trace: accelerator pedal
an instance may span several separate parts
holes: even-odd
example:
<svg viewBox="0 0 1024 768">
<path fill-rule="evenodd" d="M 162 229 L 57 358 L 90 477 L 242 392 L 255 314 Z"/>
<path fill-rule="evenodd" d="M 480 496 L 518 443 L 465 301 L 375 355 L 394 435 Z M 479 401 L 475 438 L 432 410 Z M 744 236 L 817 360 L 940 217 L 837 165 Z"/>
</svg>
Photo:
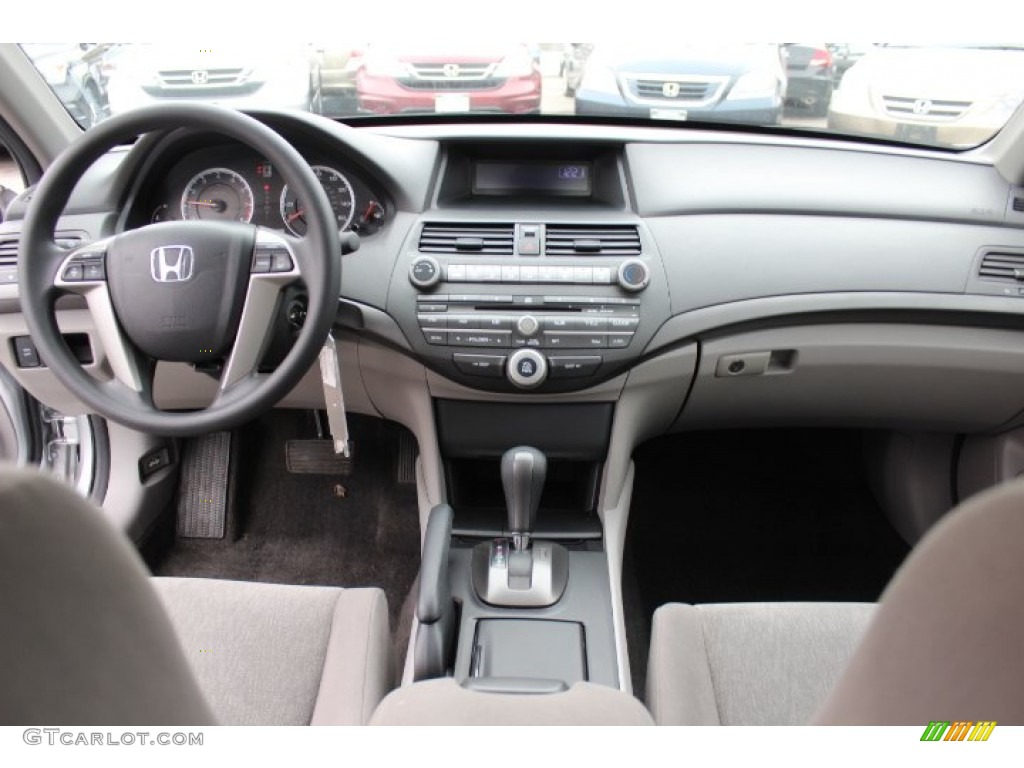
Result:
<svg viewBox="0 0 1024 768">
<path fill-rule="evenodd" d="M 185 538 L 223 538 L 225 534 L 229 492 L 232 436 L 230 432 L 217 432 L 186 440 L 183 445 L 181 464 L 181 477 L 178 497 L 177 520 L 177 536 Z"/>
<path fill-rule="evenodd" d="M 296 439 L 286 441 L 286 467 L 289 472 L 301 474 L 336 475 L 347 475 L 351 473 L 353 466 L 353 458 L 347 458 L 342 454 L 335 453 L 334 442 L 329 439 Z"/>
</svg>

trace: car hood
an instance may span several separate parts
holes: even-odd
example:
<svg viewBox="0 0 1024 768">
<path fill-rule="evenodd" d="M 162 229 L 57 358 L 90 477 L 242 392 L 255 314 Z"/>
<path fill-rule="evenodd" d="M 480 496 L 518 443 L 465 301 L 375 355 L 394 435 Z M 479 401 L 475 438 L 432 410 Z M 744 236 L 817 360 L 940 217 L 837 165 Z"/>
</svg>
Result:
<svg viewBox="0 0 1024 768">
<path fill-rule="evenodd" d="M 877 50 L 865 56 L 850 69 L 846 76 L 850 85 L 866 85 L 878 94 L 920 97 L 973 100 L 980 95 L 1017 94 L 1024 92 L 1024 50 L 1004 50 L 965 48 L 894 48 Z"/>
<path fill-rule="evenodd" d="M 196 46 L 173 45 L 169 46 L 155 45 L 140 48 L 136 53 L 140 65 L 150 70 L 252 69 L 258 67 L 277 66 L 300 58 L 308 53 L 304 49 L 285 46 L 268 49 L 254 46 L 219 46 L 208 48 Z"/>
<path fill-rule="evenodd" d="M 618 73 L 637 72 L 658 74 L 736 75 L 767 66 L 780 66 L 778 52 L 769 46 L 759 45 L 679 45 L 666 48 L 622 49 L 604 50 L 597 47 L 591 55 L 591 61 L 600 61 Z"/>
</svg>

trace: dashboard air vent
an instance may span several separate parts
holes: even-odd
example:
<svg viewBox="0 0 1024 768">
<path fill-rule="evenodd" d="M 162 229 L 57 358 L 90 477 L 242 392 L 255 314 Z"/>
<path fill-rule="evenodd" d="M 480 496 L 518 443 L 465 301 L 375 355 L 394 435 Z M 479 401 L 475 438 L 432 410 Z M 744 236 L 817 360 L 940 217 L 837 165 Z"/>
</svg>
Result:
<svg viewBox="0 0 1024 768">
<path fill-rule="evenodd" d="M 990 252 L 983 256 L 979 272 L 980 278 L 1012 282 L 1024 282 L 1024 253 Z"/>
<path fill-rule="evenodd" d="M 514 235 L 515 229 L 513 224 L 474 224 L 448 223 L 426 223 L 423 228 L 419 243 L 419 252 L 445 254 L 513 255 L 514 250 Z"/>
<path fill-rule="evenodd" d="M 642 252 L 639 235 L 636 226 L 626 225 L 547 225 L 545 251 L 547 256 L 597 255 L 606 256 L 617 256 L 638 255 Z"/>
<path fill-rule="evenodd" d="M 12 267 L 16 265 L 19 240 L 18 235 L 7 235 L 0 238 L 0 267 Z"/>
</svg>

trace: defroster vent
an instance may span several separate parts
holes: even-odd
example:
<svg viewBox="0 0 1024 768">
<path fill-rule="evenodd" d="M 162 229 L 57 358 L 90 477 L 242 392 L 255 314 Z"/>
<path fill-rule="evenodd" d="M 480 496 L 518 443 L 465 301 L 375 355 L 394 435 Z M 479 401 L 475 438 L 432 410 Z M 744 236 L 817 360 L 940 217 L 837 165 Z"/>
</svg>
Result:
<svg viewBox="0 0 1024 768">
<path fill-rule="evenodd" d="M 545 253 L 549 256 L 595 255 L 604 256 L 622 256 L 639 255 L 641 251 L 640 237 L 637 228 L 631 225 L 559 225 L 549 224 L 546 229 Z"/>
<path fill-rule="evenodd" d="M 472 224 L 450 223 L 425 223 L 419 241 L 419 251 L 425 253 L 448 254 L 512 255 L 514 251 L 514 236 L 515 228 L 513 224 Z"/>
</svg>

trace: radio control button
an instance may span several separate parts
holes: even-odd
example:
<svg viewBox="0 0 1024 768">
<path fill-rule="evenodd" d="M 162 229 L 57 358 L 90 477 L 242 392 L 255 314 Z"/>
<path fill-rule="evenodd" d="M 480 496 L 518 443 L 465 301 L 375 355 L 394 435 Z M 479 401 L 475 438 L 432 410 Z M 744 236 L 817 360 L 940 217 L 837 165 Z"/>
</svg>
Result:
<svg viewBox="0 0 1024 768">
<path fill-rule="evenodd" d="M 413 285 L 419 288 L 427 288 L 431 287 L 439 282 L 441 277 L 441 269 L 436 259 L 428 256 L 420 256 L 410 266 L 409 278 Z"/>
<path fill-rule="evenodd" d="M 503 265 L 500 267 L 501 271 L 501 282 L 506 283 L 516 283 L 520 281 L 520 267 L 513 265 Z"/>
<path fill-rule="evenodd" d="M 613 272 L 611 268 L 607 267 L 592 267 L 592 282 L 595 284 L 609 284 L 613 283 Z"/>
<path fill-rule="evenodd" d="M 574 271 L 573 282 L 577 284 L 589 284 L 593 283 L 593 267 L 574 267 Z"/>
<path fill-rule="evenodd" d="M 416 317 L 422 329 L 426 329 L 430 328 L 435 329 L 443 329 L 447 327 L 448 316 L 441 314 L 421 314 Z"/>
<path fill-rule="evenodd" d="M 534 316 L 530 315 L 522 315 L 516 322 L 516 329 L 523 337 L 530 337 L 536 334 L 540 328 L 540 324 Z"/>
<path fill-rule="evenodd" d="M 608 335 L 608 348 L 626 348 L 630 343 L 634 333 L 612 333 Z"/>
<path fill-rule="evenodd" d="M 629 259 L 620 264 L 617 275 L 619 284 L 622 288 L 628 291 L 634 292 L 642 290 L 649 284 L 650 278 L 650 272 L 645 262 L 637 259 Z"/>
<path fill-rule="evenodd" d="M 539 268 L 533 265 L 520 267 L 520 282 L 539 282 Z"/>
<path fill-rule="evenodd" d="M 433 345 L 447 345 L 448 341 L 448 331 L 424 329 L 423 332 L 427 343 Z"/>
<path fill-rule="evenodd" d="M 459 370 L 465 374 L 498 378 L 502 376 L 506 357 L 496 355 L 483 355 L 460 353 L 454 353 L 453 358 L 454 363 Z"/>
<path fill-rule="evenodd" d="M 462 282 L 466 281 L 467 268 L 466 265 L 460 264 L 450 264 L 447 268 L 446 277 L 449 282 Z"/>
<path fill-rule="evenodd" d="M 554 356 L 549 358 L 550 374 L 551 378 L 568 378 L 585 377 L 593 375 L 602 363 L 602 358 L 598 356 Z"/>
<path fill-rule="evenodd" d="M 508 361 L 507 376 L 511 383 L 521 388 L 527 389 L 539 386 L 547 378 L 548 366 L 545 357 L 540 353 L 531 349 L 521 349 L 512 354 Z"/>
</svg>

